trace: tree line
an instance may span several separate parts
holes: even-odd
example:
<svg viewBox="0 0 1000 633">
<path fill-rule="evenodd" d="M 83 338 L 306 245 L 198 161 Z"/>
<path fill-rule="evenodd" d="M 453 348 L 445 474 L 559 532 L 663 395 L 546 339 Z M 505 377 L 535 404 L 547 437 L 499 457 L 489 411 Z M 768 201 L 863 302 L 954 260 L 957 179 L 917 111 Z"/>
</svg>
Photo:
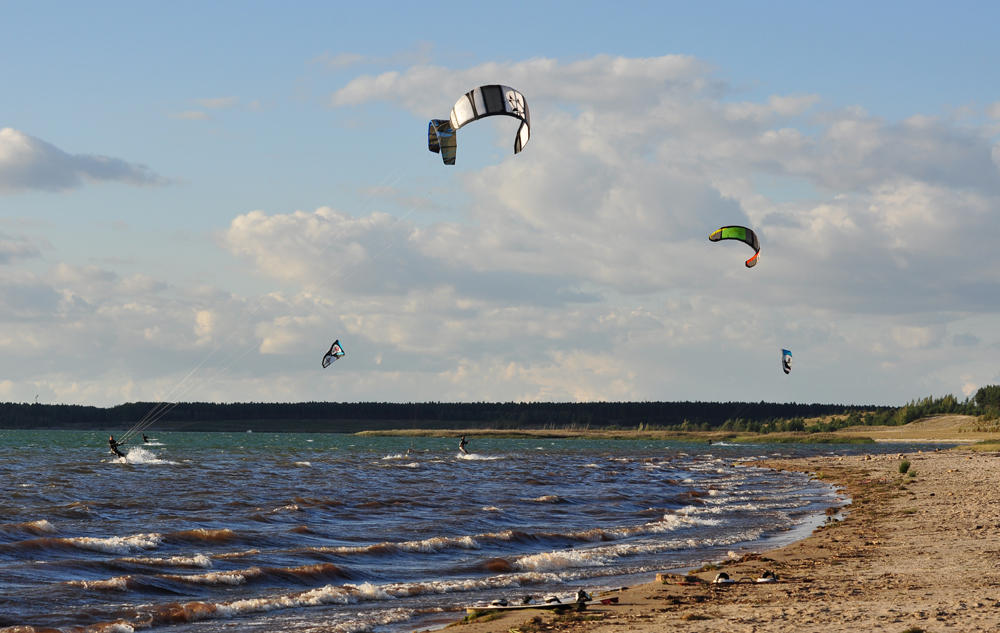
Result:
<svg viewBox="0 0 1000 633">
<path fill-rule="evenodd" d="M 933 414 L 985 415 L 989 420 L 1000 416 L 1000 385 L 980 388 L 974 397 L 960 400 L 951 395 L 914 400 L 900 407 L 756 402 L 658 402 L 502 403 L 486 402 L 464 403 L 431 402 L 415 403 L 367 402 L 352 403 L 324 402 L 281 403 L 179 403 L 157 421 L 154 427 L 179 430 L 234 430 L 244 426 L 277 431 L 285 430 L 347 432 L 368 429 L 449 429 L 472 428 L 513 429 L 568 428 L 759 432 L 808 431 L 831 431 L 850 426 L 902 425 Z M 0 429 L 92 429 L 127 428 L 143 419 L 158 403 L 144 402 L 127 403 L 111 407 L 0 402 Z M 808 419 L 824 418 L 807 425 Z"/>
<path fill-rule="evenodd" d="M 212 403 L 179 403 L 157 422 L 157 427 L 200 426 L 209 431 L 214 423 L 253 421 L 288 421 L 329 422 L 332 429 L 341 426 L 338 422 L 349 422 L 351 427 L 370 425 L 374 428 L 492 428 L 501 429 L 572 428 L 647 428 L 705 430 L 715 429 L 731 419 L 756 421 L 844 414 L 854 411 L 880 411 L 886 407 L 859 407 L 831 404 L 761 403 L 735 402 L 603 402 L 577 403 L 450 403 L 440 402 L 406 403 L 372 402 L 348 403 L 326 402 L 276 403 L 255 402 L 222 404 Z M 79 405 L 0 403 L 0 428 L 121 428 L 136 423 L 149 413 L 157 403 L 135 402 L 105 408 Z"/>
</svg>

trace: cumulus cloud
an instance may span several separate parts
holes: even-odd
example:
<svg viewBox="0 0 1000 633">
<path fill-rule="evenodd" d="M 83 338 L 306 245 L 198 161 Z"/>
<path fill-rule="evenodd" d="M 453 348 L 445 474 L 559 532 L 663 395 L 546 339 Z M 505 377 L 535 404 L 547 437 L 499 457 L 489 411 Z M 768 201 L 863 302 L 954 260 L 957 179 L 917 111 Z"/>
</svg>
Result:
<svg viewBox="0 0 1000 633">
<path fill-rule="evenodd" d="M 0 193 L 17 193 L 29 190 L 62 191 L 80 187 L 86 182 L 118 182 L 138 186 L 153 186 L 165 184 L 165 180 L 144 165 L 127 162 L 121 159 L 95 155 L 69 154 L 42 140 L 11 128 L 2 128 L 0 132 Z"/>
<path fill-rule="evenodd" d="M 601 56 L 570 62 L 539 59 L 455 69 L 430 65 L 356 77 L 329 97 L 331 108 L 385 101 L 418 117 L 445 116 L 458 96 L 478 84 L 504 82 L 524 91 L 532 107 L 532 139 L 525 151 L 479 170 L 454 170 L 464 201 L 446 216 L 414 217 L 383 211 L 359 217 L 336 208 L 241 213 L 218 236 L 218 244 L 259 277 L 281 287 L 268 295 L 240 298 L 219 289 L 178 288 L 146 276 L 123 277 L 96 267 L 55 266 L 39 278 L 5 267 L 6 345 L 35 351 L 51 344 L 23 322 L 54 316 L 79 325 L 53 327 L 62 343 L 85 331 L 100 349 L 156 350 L 174 361 L 224 342 L 225 370 L 198 397 L 297 400 L 334 392 L 344 399 L 447 400 L 746 399 L 896 403 L 929 393 L 955 392 L 1000 379 L 990 347 L 999 345 L 1000 271 L 992 229 L 1000 218 L 1000 178 L 992 129 L 923 115 L 889 122 L 857 108 L 825 109 L 822 96 L 796 93 L 746 101 L 701 60 L 685 56 L 639 59 Z M 753 226 L 762 240 L 761 262 L 752 270 L 742 266 L 750 252 L 744 244 L 707 242 L 709 232 L 727 223 Z M 310 372 L 334 337 L 346 342 L 350 372 Z M 154 393 L 169 380 L 149 376 L 115 388 Z M 795 351 L 796 371 L 785 377 L 779 366 L 781 347 Z M 97 387 L 53 379 L 53 390 L 88 394 Z M 394 201 L 425 194 L 397 184 Z M 510 135 L 497 127 L 497 143 L 509 153 Z M 459 159 L 473 150 L 459 142 Z M 342 68 L 364 60 L 341 59 Z"/>
</svg>

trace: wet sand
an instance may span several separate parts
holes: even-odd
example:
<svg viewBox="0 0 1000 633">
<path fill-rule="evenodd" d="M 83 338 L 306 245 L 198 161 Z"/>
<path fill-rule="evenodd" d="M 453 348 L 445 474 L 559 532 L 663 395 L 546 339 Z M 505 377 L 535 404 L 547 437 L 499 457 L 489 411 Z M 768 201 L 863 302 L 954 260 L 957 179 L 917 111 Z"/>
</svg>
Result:
<svg viewBox="0 0 1000 633">
<path fill-rule="evenodd" d="M 899 474 L 899 455 L 876 458 L 827 457 L 757 463 L 766 467 L 809 472 L 844 489 L 853 500 L 842 521 L 831 520 L 807 538 L 780 549 L 751 554 L 693 575 L 710 582 L 722 571 L 735 579 L 749 579 L 732 585 L 676 584 L 680 577 L 663 576 L 662 581 L 632 587 L 611 594 L 620 597 L 617 605 L 591 607 L 581 613 L 555 614 L 537 610 L 488 616 L 450 626 L 461 633 L 516 633 L 646 631 L 746 632 L 879 631 L 899 633 L 906 631 L 1000 631 L 1000 454 L 957 450 L 906 454 L 916 477 Z M 780 580 L 776 584 L 749 583 L 765 570 L 773 570 Z"/>
</svg>

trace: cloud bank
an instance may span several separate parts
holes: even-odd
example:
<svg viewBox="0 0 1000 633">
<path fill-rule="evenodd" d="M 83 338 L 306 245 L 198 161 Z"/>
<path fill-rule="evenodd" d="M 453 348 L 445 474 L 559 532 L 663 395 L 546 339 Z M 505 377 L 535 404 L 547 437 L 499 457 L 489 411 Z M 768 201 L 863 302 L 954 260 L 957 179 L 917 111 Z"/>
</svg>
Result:
<svg viewBox="0 0 1000 633">
<path fill-rule="evenodd" d="M 333 109 L 386 101 L 415 118 L 444 117 L 458 96 L 476 85 L 503 82 L 524 92 L 532 108 L 532 139 L 525 151 L 482 169 L 455 172 L 453 182 L 464 198 L 454 220 L 419 220 L 386 211 L 356 217 L 334 206 L 280 213 L 247 210 L 218 235 L 218 243 L 252 274 L 282 288 L 264 297 L 240 297 L 223 289 L 174 285 L 143 276 L 124 279 L 97 269 L 56 266 L 43 276 L 7 269 L 4 322 L 19 325 L 0 345 L 5 354 L 54 349 L 81 340 L 126 361 L 81 390 L 115 389 L 145 396 L 168 394 L 183 366 L 222 344 L 209 366 L 227 371 L 193 396 L 207 399 L 560 400 L 783 400 L 893 404 L 918 395 L 964 392 L 998 380 L 1000 274 L 993 229 L 1000 217 L 1000 186 L 995 127 L 917 114 L 902 121 L 885 121 L 858 108 L 828 109 L 820 95 L 791 94 L 746 101 L 703 61 L 684 56 L 639 59 L 599 56 L 567 63 L 542 58 L 457 69 L 423 64 L 401 71 L 358 76 L 328 97 Z M 725 224 L 751 225 L 761 238 L 761 261 L 753 270 L 742 267 L 750 252 L 740 243 L 709 243 L 708 233 Z M 349 355 L 331 371 L 319 371 L 319 357 L 336 337 Z M 52 341 L 42 340 L 31 318 L 55 318 Z M 795 351 L 795 370 L 787 377 L 780 369 L 780 348 Z M 29 246 L 13 244 L 8 258 L 34 256 Z M 497 144 L 509 152 L 509 135 L 497 124 Z M 142 356 L 164 359 L 156 371 Z"/>
</svg>

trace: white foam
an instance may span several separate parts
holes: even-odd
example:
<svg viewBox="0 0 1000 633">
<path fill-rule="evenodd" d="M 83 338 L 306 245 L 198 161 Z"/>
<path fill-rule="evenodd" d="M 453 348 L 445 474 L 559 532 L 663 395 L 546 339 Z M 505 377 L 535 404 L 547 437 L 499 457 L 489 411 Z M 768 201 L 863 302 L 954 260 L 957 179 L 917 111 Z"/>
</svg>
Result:
<svg viewBox="0 0 1000 633">
<path fill-rule="evenodd" d="M 384 542 L 372 545 L 360 546 L 318 547 L 313 549 L 320 552 L 338 554 L 362 554 L 388 547 L 394 547 L 406 552 L 433 553 L 452 548 L 467 549 L 480 549 L 480 545 L 473 536 L 464 536 L 462 537 L 436 537 L 417 541 L 395 542 Z"/>
<path fill-rule="evenodd" d="M 482 508 L 483 511 L 490 512 L 502 512 L 502 510 L 501 509 L 494 506 L 487 506 Z"/>
<path fill-rule="evenodd" d="M 55 533 L 57 529 L 48 521 L 44 519 L 30 522 L 23 524 L 24 527 L 33 532 L 38 533 L 44 533 L 48 534 Z"/>
<path fill-rule="evenodd" d="M 211 558 L 223 560 L 243 557 L 248 556 L 257 555 L 261 553 L 259 549 L 251 549 L 243 552 L 231 552 L 227 553 L 213 554 Z"/>
<path fill-rule="evenodd" d="M 153 453 L 141 447 L 134 447 L 129 449 L 125 459 L 125 463 L 134 464 L 177 464 L 177 462 L 160 459 Z"/>
<path fill-rule="evenodd" d="M 212 568 L 213 564 L 210 558 L 202 554 L 196 554 L 192 556 L 174 556 L 167 558 L 143 557 L 137 557 L 123 558 L 122 561 L 140 564 L 159 566 L 194 567 L 205 568 Z"/>
<path fill-rule="evenodd" d="M 70 581 L 66 582 L 67 585 L 79 587 L 86 589 L 100 590 L 127 591 L 127 581 L 130 576 L 122 576 L 104 580 L 80 581 Z"/>
<path fill-rule="evenodd" d="M 311 462 L 307 461 L 298 461 L 293 463 L 296 465 L 299 466 L 307 467 L 311 467 Z"/>
<path fill-rule="evenodd" d="M 533 502 L 546 503 L 558 503 L 561 499 L 556 495 L 544 495 L 539 497 L 530 499 L 524 499 L 524 500 Z"/>
<path fill-rule="evenodd" d="M 245 570 L 218 572 L 211 572 L 203 574 L 168 574 L 161 577 L 187 583 L 200 585 L 215 586 L 225 585 L 234 586 L 242 585 L 246 583 L 248 579 L 255 578 L 263 574 L 258 567 L 253 567 Z"/>
<path fill-rule="evenodd" d="M 123 537 L 96 538 L 92 537 L 80 537 L 63 539 L 68 543 L 83 549 L 108 553 L 125 554 L 157 548 L 162 540 L 162 535 L 157 533 L 149 533 Z"/>
<path fill-rule="evenodd" d="M 403 454 L 399 453 L 395 454 L 387 455 L 381 459 L 385 460 L 391 460 L 404 459 L 405 457 Z"/>
<path fill-rule="evenodd" d="M 503 457 L 497 456 L 487 456 L 474 453 L 466 454 L 462 453 L 458 453 L 457 456 L 458 459 L 466 460 L 479 461 L 489 461 L 501 459 Z"/>
</svg>

